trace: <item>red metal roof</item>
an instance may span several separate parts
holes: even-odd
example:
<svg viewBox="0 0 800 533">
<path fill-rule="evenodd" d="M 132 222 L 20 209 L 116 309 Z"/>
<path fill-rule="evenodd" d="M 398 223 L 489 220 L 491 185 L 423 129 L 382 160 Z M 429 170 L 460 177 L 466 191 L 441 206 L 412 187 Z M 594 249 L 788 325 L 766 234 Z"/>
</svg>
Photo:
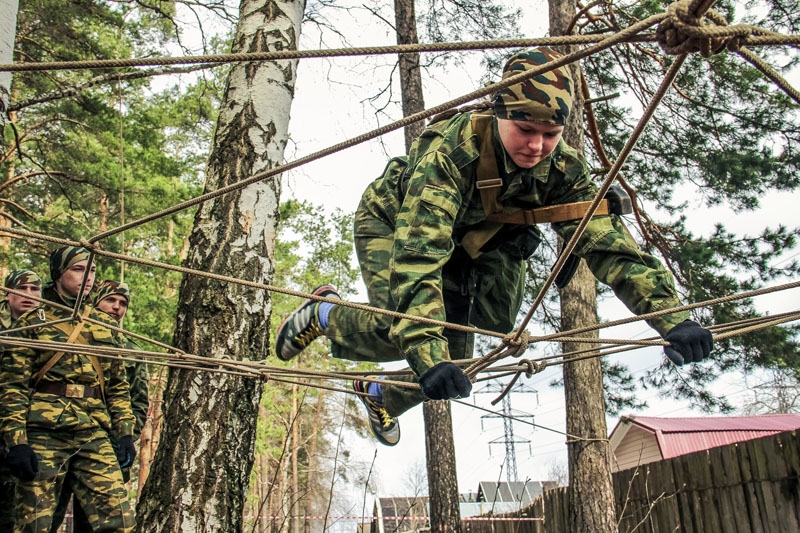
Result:
<svg viewBox="0 0 800 533">
<path fill-rule="evenodd" d="M 753 439 L 800 428 L 800 414 L 777 414 L 775 415 L 766 415 L 731 417 L 658 418 L 637 416 L 623 417 L 611 436 L 625 423 L 634 424 L 655 435 L 663 458 L 666 459 L 719 446 Z"/>
</svg>

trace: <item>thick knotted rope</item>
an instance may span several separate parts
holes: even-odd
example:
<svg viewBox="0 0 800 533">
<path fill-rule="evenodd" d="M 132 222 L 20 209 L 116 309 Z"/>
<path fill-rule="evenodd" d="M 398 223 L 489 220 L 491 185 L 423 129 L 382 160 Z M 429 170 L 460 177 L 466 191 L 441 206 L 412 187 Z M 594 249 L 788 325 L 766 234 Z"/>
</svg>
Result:
<svg viewBox="0 0 800 533">
<path fill-rule="evenodd" d="M 667 10 L 667 18 L 658 25 L 656 32 L 656 39 L 663 50 L 668 54 L 675 55 L 698 52 L 706 58 L 725 50 L 738 51 L 742 41 L 753 35 L 762 35 L 774 33 L 752 25 L 740 25 L 728 26 L 726 19 L 719 13 L 709 9 L 705 14 L 697 15 L 692 8 L 693 0 L 680 0 L 671 4 Z"/>
</svg>

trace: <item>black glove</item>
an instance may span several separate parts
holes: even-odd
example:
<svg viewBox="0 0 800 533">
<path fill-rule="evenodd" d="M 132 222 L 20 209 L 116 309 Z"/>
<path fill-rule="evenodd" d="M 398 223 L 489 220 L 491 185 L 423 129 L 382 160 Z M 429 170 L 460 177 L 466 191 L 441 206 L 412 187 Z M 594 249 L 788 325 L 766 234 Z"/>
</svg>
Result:
<svg viewBox="0 0 800 533">
<path fill-rule="evenodd" d="M 674 327 L 666 334 L 665 340 L 669 342 L 672 346 L 665 346 L 664 351 L 668 358 L 675 364 L 680 366 L 685 363 L 698 362 L 708 357 L 713 347 L 713 338 L 710 331 L 702 327 L 696 322 L 689 320 L 685 320 Z"/>
<path fill-rule="evenodd" d="M 420 387 L 423 393 L 427 398 L 435 400 L 445 400 L 463 398 L 468 397 L 472 388 L 472 384 L 468 377 L 458 366 L 451 362 L 440 362 L 432 368 L 428 370 L 421 376 L 419 381 Z"/>
<path fill-rule="evenodd" d="M 38 471 L 38 463 L 37 456 L 29 444 L 20 444 L 12 447 L 6 456 L 6 461 L 10 471 L 14 476 L 22 480 L 29 481 L 34 480 Z"/>
<path fill-rule="evenodd" d="M 132 436 L 124 436 L 119 439 L 117 453 L 117 459 L 121 468 L 126 468 L 131 466 L 136 456 L 136 451 L 134 445 Z"/>
</svg>

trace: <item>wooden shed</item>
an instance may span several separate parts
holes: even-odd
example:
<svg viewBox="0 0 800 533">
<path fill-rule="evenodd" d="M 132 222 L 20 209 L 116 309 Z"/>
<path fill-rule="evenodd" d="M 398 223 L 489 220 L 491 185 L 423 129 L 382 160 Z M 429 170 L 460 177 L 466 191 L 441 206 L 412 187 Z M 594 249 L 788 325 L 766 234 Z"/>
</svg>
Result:
<svg viewBox="0 0 800 533">
<path fill-rule="evenodd" d="M 762 437 L 800 428 L 800 414 L 775 414 L 769 415 L 719 417 L 669 418 L 631 416 L 623 416 L 610 434 L 612 453 L 612 471 L 616 472 L 649 463 L 715 447 Z"/>
</svg>

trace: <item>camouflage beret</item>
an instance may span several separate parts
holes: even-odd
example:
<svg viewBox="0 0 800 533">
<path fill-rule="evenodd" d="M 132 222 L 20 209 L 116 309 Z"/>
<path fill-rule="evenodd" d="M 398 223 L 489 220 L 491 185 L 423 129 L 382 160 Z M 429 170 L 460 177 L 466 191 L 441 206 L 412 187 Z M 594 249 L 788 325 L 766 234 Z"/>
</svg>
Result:
<svg viewBox="0 0 800 533">
<path fill-rule="evenodd" d="M 104 280 L 99 286 L 93 300 L 94 307 L 102 300 L 112 295 L 118 294 L 126 298 L 127 301 L 130 302 L 131 296 L 130 290 L 128 284 L 124 282 L 120 282 L 112 280 Z"/>
<path fill-rule="evenodd" d="M 572 105 L 574 85 L 566 65 L 538 75 L 499 91 L 493 96 L 494 112 L 497 117 L 503 119 L 548 123 L 564 126 Z M 517 53 L 508 60 L 503 69 L 503 80 L 543 65 L 550 61 L 564 57 L 548 47 L 537 47 Z"/>
<path fill-rule="evenodd" d="M 4 281 L 4 285 L 6 288 L 15 289 L 21 285 L 26 284 L 41 285 L 43 280 L 33 271 L 25 269 L 19 269 L 9 272 Z"/>
<path fill-rule="evenodd" d="M 51 280 L 57 281 L 66 270 L 78 262 L 89 259 L 91 253 L 84 247 L 64 246 L 52 252 L 49 259 Z"/>
</svg>

